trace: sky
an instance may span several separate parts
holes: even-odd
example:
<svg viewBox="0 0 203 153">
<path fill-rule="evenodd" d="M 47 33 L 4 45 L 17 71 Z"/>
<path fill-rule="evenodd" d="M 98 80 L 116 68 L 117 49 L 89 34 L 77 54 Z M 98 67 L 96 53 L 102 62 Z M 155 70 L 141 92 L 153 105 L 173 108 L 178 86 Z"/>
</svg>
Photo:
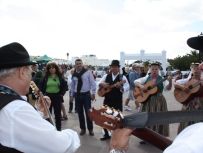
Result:
<svg viewBox="0 0 203 153">
<path fill-rule="evenodd" d="M 93 54 L 102 59 L 120 59 L 120 52 L 123 51 L 130 54 L 137 53 L 144 49 L 146 53 L 161 53 L 164 49 L 167 53 L 167 58 L 173 58 L 190 53 L 191 49 L 186 42 L 188 38 L 198 36 L 203 30 L 203 0 L 0 0 L 0 46 L 13 42 L 19 42 L 27 49 L 30 55 L 38 56 L 46 54 L 51 57 L 58 58 L 67 59 L 67 53 L 69 53 L 69 59 L 72 57 Z"/>
</svg>

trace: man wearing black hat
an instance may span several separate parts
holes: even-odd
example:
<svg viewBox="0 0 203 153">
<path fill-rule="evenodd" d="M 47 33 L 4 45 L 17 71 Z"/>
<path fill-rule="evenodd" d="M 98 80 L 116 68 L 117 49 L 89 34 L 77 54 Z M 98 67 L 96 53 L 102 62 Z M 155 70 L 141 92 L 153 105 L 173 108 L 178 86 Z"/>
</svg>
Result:
<svg viewBox="0 0 203 153">
<path fill-rule="evenodd" d="M 129 88 L 129 84 L 126 77 L 125 76 L 120 74 L 120 65 L 118 60 L 112 60 L 112 62 L 110 66 L 110 73 L 103 76 L 99 83 L 100 88 L 107 87 L 109 86 L 112 90 L 104 95 L 104 102 L 103 104 L 116 109 L 122 111 L 123 107 L 122 103 L 123 97 L 123 92 L 128 90 Z M 110 139 L 110 137 L 108 131 L 105 129 L 104 128 L 105 133 L 103 138 L 99 139 L 101 140 L 105 140 Z"/>
<path fill-rule="evenodd" d="M 0 138 L 0 152 L 11 152 L 13 153 L 18 152 L 41 153 L 60 153 L 58 152 L 68 153 L 73 152 L 79 147 L 80 143 L 77 133 L 69 129 L 61 131 L 57 131 L 55 127 L 47 121 L 43 119 L 39 113 L 26 101 L 26 95 L 29 90 L 32 70 L 30 66 L 36 63 L 30 61 L 29 55 L 25 48 L 19 43 L 11 43 L 0 48 L 0 124 L 1 122 L 0 130 L 1 131 Z"/>
</svg>

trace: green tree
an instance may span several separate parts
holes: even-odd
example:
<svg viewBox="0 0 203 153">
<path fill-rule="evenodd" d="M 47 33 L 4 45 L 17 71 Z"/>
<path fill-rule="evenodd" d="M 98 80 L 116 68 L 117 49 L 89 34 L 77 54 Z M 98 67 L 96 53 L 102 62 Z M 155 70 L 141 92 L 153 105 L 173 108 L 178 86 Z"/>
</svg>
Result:
<svg viewBox="0 0 203 153">
<path fill-rule="evenodd" d="M 199 61 L 199 53 L 195 50 L 192 51 L 188 54 L 181 56 L 179 56 L 173 59 L 168 59 L 168 61 L 170 64 L 174 69 L 178 69 L 182 71 L 187 70 L 191 69 L 190 68 L 191 63 L 195 62 L 194 63 L 200 62 Z"/>
</svg>

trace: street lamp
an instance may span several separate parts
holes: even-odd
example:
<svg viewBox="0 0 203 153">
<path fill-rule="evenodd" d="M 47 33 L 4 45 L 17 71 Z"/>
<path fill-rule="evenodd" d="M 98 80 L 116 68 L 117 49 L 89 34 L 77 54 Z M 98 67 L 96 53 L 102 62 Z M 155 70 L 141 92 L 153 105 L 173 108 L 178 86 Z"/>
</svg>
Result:
<svg viewBox="0 0 203 153">
<path fill-rule="evenodd" d="M 65 54 L 67 55 L 67 64 L 69 64 L 69 53 Z"/>
</svg>

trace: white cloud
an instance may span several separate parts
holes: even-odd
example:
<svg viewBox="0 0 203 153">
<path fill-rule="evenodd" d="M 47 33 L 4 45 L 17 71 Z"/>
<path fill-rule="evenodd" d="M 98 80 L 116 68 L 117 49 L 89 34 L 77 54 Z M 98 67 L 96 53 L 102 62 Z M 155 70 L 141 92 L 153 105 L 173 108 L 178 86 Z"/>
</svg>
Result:
<svg viewBox="0 0 203 153">
<path fill-rule="evenodd" d="M 95 54 L 100 58 L 119 58 L 120 51 L 124 51 L 127 53 L 139 52 L 142 48 L 148 52 L 160 52 L 166 49 L 168 57 L 174 57 L 178 55 L 177 51 L 181 51 L 180 56 L 191 50 L 186 44 L 186 40 L 190 37 L 198 35 L 201 31 L 193 28 L 195 22 L 201 23 L 203 19 L 203 2 L 200 0 L 129 0 L 97 0 L 96 2 L 93 0 L 10 0 L 0 0 L 0 31 L 1 35 L 0 40 L 0 46 L 13 41 L 19 41 L 25 46 L 32 55 L 40 55 L 47 54 L 52 57 L 66 58 L 66 53 L 69 52 L 71 56 L 80 56 L 84 54 Z"/>
</svg>

